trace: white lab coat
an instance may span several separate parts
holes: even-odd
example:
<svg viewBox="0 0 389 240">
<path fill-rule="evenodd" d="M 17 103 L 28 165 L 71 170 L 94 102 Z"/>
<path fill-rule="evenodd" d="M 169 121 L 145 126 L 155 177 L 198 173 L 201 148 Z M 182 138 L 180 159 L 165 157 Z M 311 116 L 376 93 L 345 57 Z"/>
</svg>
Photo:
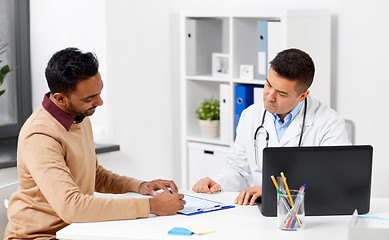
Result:
<svg viewBox="0 0 389 240">
<path fill-rule="evenodd" d="M 262 186 L 262 171 L 256 173 L 255 168 L 262 170 L 262 153 L 263 149 L 266 145 L 266 141 L 264 136 L 257 138 L 258 150 L 258 160 L 259 166 L 255 165 L 254 148 L 254 135 L 257 127 L 261 125 L 264 108 L 263 104 L 259 103 L 250 106 L 242 112 L 237 128 L 237 136 L 232 148 L 227 159 L 227 165 L 212 179 L 221 184 L 223 191 L 240 191 L 251 186 Z M 332 109 L 312 97 L 308 96 L 308 106 L 306 114 L 305 126 L 301 146 L 346 145 L 351 144 L 346 131 L 344 119 Z M 265 120 L 263 125 L 269 134 L 269 138 L 268 147 L 298 146 L 303 119 L 304 104 L 300 111 L 287 129 L 280 142 L 278 142 L 275 129 L 274 116 L 268 112 L 266 113 Z"/>
</svg>

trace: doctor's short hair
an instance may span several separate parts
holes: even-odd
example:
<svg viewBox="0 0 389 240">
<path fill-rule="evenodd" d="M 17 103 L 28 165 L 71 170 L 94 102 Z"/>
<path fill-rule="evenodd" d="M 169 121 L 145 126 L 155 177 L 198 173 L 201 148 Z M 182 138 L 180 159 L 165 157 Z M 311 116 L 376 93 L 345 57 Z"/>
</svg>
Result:
<svg viewBox="0 0 389 240">
<path fill-rule="evenodd" d="M 277 55 L 270 63 L 270 68 L 274 70 L 277 74 L 288 79 L 298 82 L 296 91 L 300 94 L 302 93 L 310 87 L 313 81 L 315 71 L 315 67 L 313 61 L 309 55 L 303 51 L 298 49 L 291 48 L 280 52 Z"/>
<path fill-rule="evenodd" d="M 53 55 L 49 61 L 45 71 L 45 74 L 49 89 L 52 94 L 57 93 L 61 93 L 66 95 L 68 93 L 75 90 L 78 83 L 96 75 L 98 71 L 99 67 L 99 63 L 95 54 L 90 52 L 83 53 L 82 51 L 76 48 L 67 48 L 57 52 Z"/>
</svg>

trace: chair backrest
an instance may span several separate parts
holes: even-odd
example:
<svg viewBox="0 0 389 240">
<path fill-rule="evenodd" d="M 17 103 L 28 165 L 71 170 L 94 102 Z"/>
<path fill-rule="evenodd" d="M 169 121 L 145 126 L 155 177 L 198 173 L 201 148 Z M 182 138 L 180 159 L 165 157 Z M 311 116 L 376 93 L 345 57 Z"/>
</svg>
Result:
<svg viewBox="0 0 389 240">
<path fill-rule="evenodd" d="M 20 182 L 14 182 L 6 185 L 0 186 L 0 239 L 3 238 L 6 226 L 8 222 L 7 213 L 8 201 L 10 198 L 11 194 L 17 190 L 19 183 Z"/>
<path fill-rule="evenodd" d="M 346 129 L 349 139 L 354 146 L 355 143 L 355 124 L 352 120 L 346 119 L 345 120 Z"/>
</svg>

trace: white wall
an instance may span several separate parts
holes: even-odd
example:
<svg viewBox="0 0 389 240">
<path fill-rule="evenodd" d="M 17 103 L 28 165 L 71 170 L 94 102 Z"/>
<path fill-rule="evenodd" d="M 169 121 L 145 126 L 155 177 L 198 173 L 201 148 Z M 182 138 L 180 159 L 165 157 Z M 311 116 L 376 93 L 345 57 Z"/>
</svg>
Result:
<svg viewBox="0 0 389 240">
<path fill-rule="evenodd" d="M 31 0 L 30 5 L 30 24 L 31 46 L 32 97 L 32 104 L 34 109 L 41 104 L 44 94 L 49 91 L 44 74 L 47 63 L 51 56 L 59 50 L 69 47 L 76 47 L 82 50 L 94 52 L 100 61 L 100 70 L 103 80 L 106 78 L 106 41 L 105 0 Z M 99 108 L 92 120 L 95 127 L 95 136 L 100 142 L 110 136 L 108 129 L 110 119 L 107 113 L 109 104 L 105 101 L 104 105 Z M 102 93 L 102 97 L 107 101 L 106 94 L 108 87 L 104 86 Z"/>
<path fill-rule="evenodd" d="M 179 82 L 178 11 L 208 8 L 241 8 L 264 7 L 313 8 L 322 7 L 329 8 L 333 12 L 332 59 L 332 107 L 346 118 L 351 119 L 356 123 L 356 144 L 373 144 L 374 150 L 373 195 L 389 197 L 389 190 L 385 174 L 389 168 L 385 151 L 386 143 L 383 136 L 388 135 L 389 131 L 385 125 L 388 121 L 387 103 L 389 99 L 384 92 L 388 85 L 388 76 L 382 72 L 388 63 L 387 59 L 389 31 L 385 24 L 389 22 L 385 0 L 362 1 L 348 0 L 287 0 L 273 1 L 239 0 L 209 1 L 189 0 L 185 1 L 173 0 L 160 1 L 156 0 L 133 1 L 119 0 L 31 0 L 31 46 L 33 85 L 33 107 L 38 106 L 47 87 L 44 78 L 44 70 L 48 60 L 54 52 L 68 46 L 74 46 L 97 53 L 101 63 L 104 85 L 103 97 L 105 101 L 104 105 L 98 109 L 92 119 L 95 129 L 96 141 L 121 144 L 121 152 L 103 154 L 98 157 L 103 165 L 118 172 L 143 179 L 162 178 L 170 178 L 180 182 L 179 136 Z"/>
<path fill-rule="evenodd" d="M 389 197 L 389 192 L 387 176 L 389 168 L 388 147 L 389 140 L 385 140 L 389 133 L 387 126 L 389 122 L 389 113 L 388 109 L 389 97 L 387 91 L 389 87 L 389 75 L 385 73 L 389 63 L 388 55 L 389 51 L 389 28 L 384 27 L 389 21 L 389 16 L 387 12 L 387 1 L 340 1 L 335 11 L 338 15 L 337 38 L 334 43 L 337 51 L 334 70 L 337 89 L 334 94 L 335 107 L 344 116 L 355 121 L 356 125 L 356 144 L 371 144 L 374 148 L 373 167 L 373 195 Z"/>
</svg>

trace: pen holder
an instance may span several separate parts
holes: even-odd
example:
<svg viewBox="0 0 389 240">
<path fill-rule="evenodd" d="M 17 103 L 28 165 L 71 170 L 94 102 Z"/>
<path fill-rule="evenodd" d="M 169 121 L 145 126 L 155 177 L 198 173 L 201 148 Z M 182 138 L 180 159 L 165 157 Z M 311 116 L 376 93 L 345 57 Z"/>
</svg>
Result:
<svg viewBox="0 0 389 240">
<path fill-rule="evenodd" d="M 290 190 L 290 195 L 284 191 L 277 193 L 277 213 L 278 225 L 280 229 L 285 230 L 299 230 L 303 228 L 304 224 L 305 211 L 304 204 L 304 192 L 300 193 L 296 190 Z M 292 205 L 290 198 L 293 202 Z"/>
</svg>

